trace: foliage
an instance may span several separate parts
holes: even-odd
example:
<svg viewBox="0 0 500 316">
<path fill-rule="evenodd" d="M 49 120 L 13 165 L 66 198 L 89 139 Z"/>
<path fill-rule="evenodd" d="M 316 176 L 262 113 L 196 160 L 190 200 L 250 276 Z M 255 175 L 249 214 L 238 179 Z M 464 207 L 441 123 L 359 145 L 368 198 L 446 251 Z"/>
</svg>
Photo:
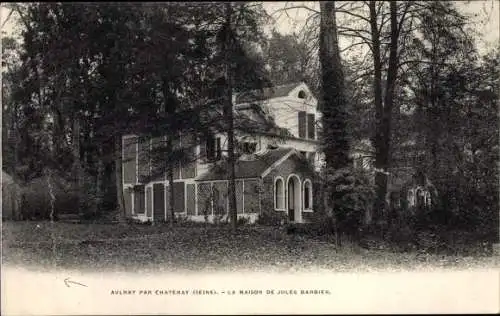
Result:
<svg viewBox="0 0 500 316">
<path fill-rule="evenodd" d="M 319 65 L 304 40 L 295 34 L 291 35 L 284 35 L 278 32 L 273 31 L 263 44 L 263 54 L 265 57 L 266 67 L 273 85 L 278 85 L 301 81 L 304 81 L 312 90 L 317 97 L 319 97 L 318 91 L 319 81 Z"/>
<path fill-rule="evenodd" d="M 360 171 L 349 168 L 343 168 L 327 173 L 326 180 L 328 197 L 333 203 L 334 209 L 334 213 L 338 228 L 340 234 L 345 234 L 352 237 L 358 237 L 359 230 L 363 226 L 366 215 L 372 205 L 375 195 L 374 187 L 370 180 L 369 176 Z"/>
<path fill-rule="evenodd" d="M 251 220 L 247 217 L 242 216 L 238 218 L 238 226 L 244 226 L 249 225 L 250 221 Z"/>
<path fill-rule="evenodd" d="M 219 226 L 166 227 L 165 225 L 133 225 L 126 227 L 115 225 L 93 224 L 74 224 L 42 222 L 3 222 L 2 257 L 4 265 L 47 267 L 59 269 L 75 268 L 80 270 L 90 269 L 130 271 L 144 270 L 155 271 L 204 271 L 216 269 L 227 272 L 228 267 L 239 270 L 292 271 L 317 271 L 323 269 L 330 271 L 347 272 L 401 270 L 414 271 L 419 269 L 454 268 L 464 269 L 473 268 L 492 268 L 498 265 L 498 258 L 493 256 L 480 257 L 478 253 L 469 252 L 452 254 L 419 253 L 415 251 L 399 253 L 386 249 L 368 250 L 357 247 L 338 249 L 326 239 L 305 235 L 299 236 L 289 236 L 285 231 L 270 227 L 249 226 L 241 228 L 239 234 L 233 235 L 229 227 Z M 449 236 L 465 249 L 472 248 L 460 238 L 460 233 Z M 52 236 L 57 238 L 53 243 Z M 55 252 L 51 247 L 55 245 Z"/>
<path fill-rule="evenodd" d="M 268 212 L 263 212 L 259 214 L 257 219 L 256 222 L 258 225 L 271 226 L 282 226 L 285 221 L 284 216 L 281 214 L 275 211 L 272 211 Z"/>
</svg>

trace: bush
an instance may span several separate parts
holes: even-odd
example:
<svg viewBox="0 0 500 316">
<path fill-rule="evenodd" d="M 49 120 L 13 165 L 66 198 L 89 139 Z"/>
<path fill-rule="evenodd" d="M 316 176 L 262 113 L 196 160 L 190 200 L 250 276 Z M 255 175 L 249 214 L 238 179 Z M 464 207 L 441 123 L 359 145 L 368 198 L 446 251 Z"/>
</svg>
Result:
<svg viewBox="0 0 500 316">
<path fill-rule="evenodd" d="M 240 226 L 245 226 L 249 224 L 250 223 L 250 219 L 247 217 L 242 217 L 244 216 L 240 217 L 239 217 L 237 221 L 237 225 Z"/>
<path fill-rule="evenodd" d="M 339 231 L 353 237 L 359 237 L 360 229 L 362 228 L 366 214 L 373 204 L 375 196 L 375 189 L 368 176 L 362 172 L 351 168 L 346 168 L 328 172 L 326 178 L 328 191 L 326 193 L 334 205 L 334 214 L 337 221 Z"/>
<path fill-rule="evenodd" d="M 50 180 L 50 188 L 46 176 L 32 180 L 23 187 L 21 201 L 21 211 L 23 219 L 50 219 L 51 212 L 53 211 L 54 219 L 57 220 L 58 214 L 78 214 L 78 209 L 76 206 L 78 198 L 71 186 L 69 182 L 60 177 L 53 175 Z"/>
<path fill-rule="evenodd" d="M 287 222 L 286 218 L 287 217 L 283 216 L 282 212 L 279 212 L 272 210 L 268 211 L 264 211 L 260 214 L 258 216 L 256 223 L 260 225 L 267 226 L 281 226 Z"/>
</svg>

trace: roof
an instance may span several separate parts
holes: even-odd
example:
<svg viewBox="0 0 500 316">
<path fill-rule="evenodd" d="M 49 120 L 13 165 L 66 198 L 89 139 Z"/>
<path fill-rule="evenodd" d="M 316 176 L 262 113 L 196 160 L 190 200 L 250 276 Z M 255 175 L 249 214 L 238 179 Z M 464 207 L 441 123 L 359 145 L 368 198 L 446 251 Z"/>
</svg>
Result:
<svg viewBox="0 0 500 316">
<path fill-rule="evenodd" d="M 265 114 L 262 110 L 259 105 L 254 104 L 248 106 L 240 107 L 242 106 L 236 108 L 234 117 L 235 121 L 235 128 L 244 132 L 265 132 L 277 135 L 288 135 L 289 133 L 288 129 L 279 127 L 271 117 Z"/>
<path fill-rule="evenodd" d="M 260 90 L 254 90 L 242 93 L 236 96 L 236 104 L 254 101 L 270 99 L 274 98 L 287 96 L 290 92 L 303 82 L 296 82 L 273 87 L 267 88 Z"/>
<path fill-rule="evenodd" d="M 272 149 L 268 149 L 267 151 L 247 156 L 243 156 L 235 162 L 235 167 L 236 179 L 249 178 L 258 178 L 268 169 L 285 156 L 292 151 L 296 151 L 292 148 L 285 148 Z M 224 180 L 229 179 L 229 169 L 227 160 L 224 160 L 217 163 L 208 171 L 197 178 L 196 181 Z"/>
</svg>

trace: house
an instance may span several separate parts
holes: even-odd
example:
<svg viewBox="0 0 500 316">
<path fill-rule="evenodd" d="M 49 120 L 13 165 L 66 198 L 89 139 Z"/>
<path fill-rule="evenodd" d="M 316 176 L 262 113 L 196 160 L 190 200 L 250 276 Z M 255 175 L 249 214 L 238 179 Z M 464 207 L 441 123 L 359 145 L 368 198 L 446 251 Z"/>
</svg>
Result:
<svg viewBox="0 0 500 316">
<path fill-rule="evenodd" d="M 264 212 L 271 212 L 289 222 L 307 222 L 315 211 L 314 191 L 315 175 L 323 166 L 324 156 L 321 152 L 318 137 L 321 118 L 317 100 L 305 83 L 300 82 L 254 91 L 233 96 L 237 160 L 235 164 L 236 202 L 238 217 L 247 217 L 252 223 Z M 227 161 L 227 139 L 224 133 L 215 132 L 204 140 L 195 140 L 192 135 L 182 134 L 175 145 L 187 151 L 193 159 L 188 162 L 178 164 L 174 168 L 173 206 L 176 216 L 182 216 L 194 221 L 215 221 L 227 218 L 229 206 L 228 195 L 229 179 Z M 127 216 L 142 221 L 160 222 L 169 220 L 170 200 L 170 190 L 166 174 L 151 175 L 156 168 L 150 152 L 167 137 L 153 138 L 135 135 L 123 135 L 122 140 L 122 171 L 124 203 Z M 413 158 L 398 157 L 398 163 L 389 170 L 389 185 L 388 202 L 397 206 L 404 202 L 411 207 L 419 203 L 421 194 L 428 206 L 433 199 L 429 192 L 430 185 L 411 180 L 414 173 Z M 373 147 L 368 139 L 355 143 L 350 154 L 355 168 L 360 168 L 373 176 L 375 171 L 373 167 Z M 413 155 L 414 145 L 398 150 L 398 155 Z M 412 198 L 412 192 L 419 197 Z"/>
<path fill-rule="evenodd" d="M 313 190 L 315 172 L 321 168 L 323 159 L 319 149 L 318 133 L 321 114 L 317 108 L 317 101 L 306 84 L 299 82 L 234 96 L 235 137 L 238 145 L 238 159 L 236 163 L 236 190 L 238 217 L 246 217 L 253 222 L 263 210 L 270 210 L 292 222 L 305 222 L 314 211 Z M 185 164 L 179 163 L 174 169 L 173 204 L 176 216 L 186 216 L 189 220 L 200 221 L 212 221 L 226 217 L 228 208 L 227 139 L 225 133 L 215 133 L 207 137 L 206 141 L 193 141 L 192 135 L 181 135 L 178 145 L 189 150 L 195 159 Z M 166 175 L 162 174 L 152 177 L 151 172 L 154 168 L 150 153 L 165 137 L 151 139 L 145 136 L 131 135 L 123 135 L 122 140 L 122 170 L 124 203 L 127 216 L 142 221 L 169 221 L 170 192 Z"/>
</svg>

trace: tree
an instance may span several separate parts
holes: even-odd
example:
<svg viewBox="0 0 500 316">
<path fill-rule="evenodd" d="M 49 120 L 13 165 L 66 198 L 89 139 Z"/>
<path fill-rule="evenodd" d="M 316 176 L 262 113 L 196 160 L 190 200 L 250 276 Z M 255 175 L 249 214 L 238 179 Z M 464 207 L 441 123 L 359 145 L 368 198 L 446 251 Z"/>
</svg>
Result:
<svg viewBox="0 0 500 316">
<path fill-rule="evenodd" d="M 270 84 L 267 80 L 263 62 L 251 47 L 262 40 L 261 22 L 266 18 L 261 4 L 243 2 L 239 3 L 228 3 L 198 4 L 193 7 L 200 10 L 198 18 L 206 23 L 205 43 L 209 46 L 213 55 L 207 60 L 211 75 L 207 78 L 208 95 L 222 105 L 222 125 L 213 126 L 215 130 L 219 129 L 226 133 L 228 138 L 228 154 L 229 176 L 228 196 L 229 202 L 229 216 L 233 231 L 237 229 L 237 217 L 235 187 L 235 172 L 234 167 L 236 159 L 235 150 L 235 130 L 233 110 L 233 94 L 251 90 L 259 90 Z"/>
</svg>

